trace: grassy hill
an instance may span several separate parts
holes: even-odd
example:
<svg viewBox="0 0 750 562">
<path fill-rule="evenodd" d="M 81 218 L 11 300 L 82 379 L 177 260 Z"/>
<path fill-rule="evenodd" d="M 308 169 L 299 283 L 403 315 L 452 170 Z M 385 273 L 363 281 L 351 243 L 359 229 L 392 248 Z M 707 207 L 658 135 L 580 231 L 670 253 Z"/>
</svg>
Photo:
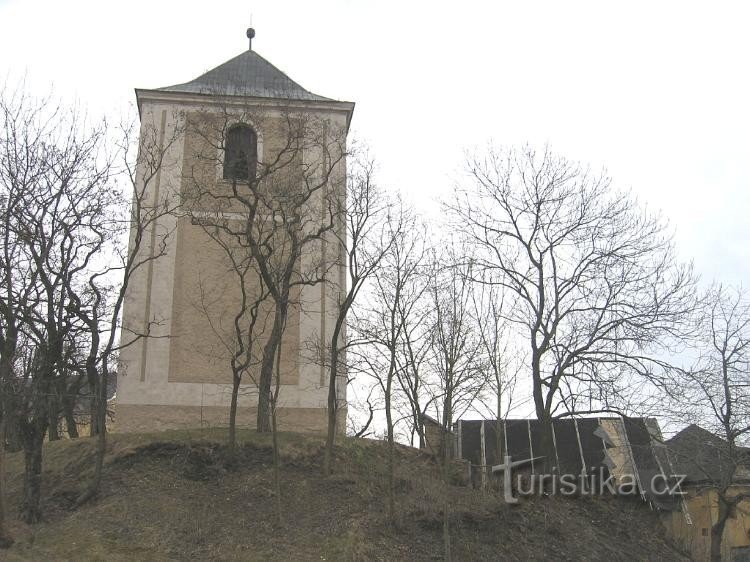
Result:
<svg viewBox="0 0 750 562">
<path fill-rule="evenodd" d="M 44 497 L 47 521 L 31 528 L 13 521 L 21 490 L 22 454 L 9 454 L 7 471 L 9 510 L 15 545 L 0 558 L 10 560 L 436 560 L 442 559 L 442 490 L 432 458 L 406 446 L 397 448 L 397 523 L 390 526 L 385 515 L 385 443 L 366 440 L 344 439 L 337 450 L 338 468 L 335 477 L 321 478 L 322 439 L 294 434 L 282 434 L 281 500 L 284 519 L 279 526 L 276 515 L 270 440 L 250 432 L 242 433 L 237 463 L 228 467 L 221 430 L 198 430 L 141 435 L 112 435 L 103 494 L 91 504 L 73 510 L 73 500 L 90 471 L 93 443 L 86 439 L 46 444 Z M 450 487 L 454 552 L 456 560 L 670 560 L 683 558 L 665 540 L 656 514 L 638 500 L 577 498 L 535 498 L 510 507 L 495 495 L 457 484 Z"/>
</svg>

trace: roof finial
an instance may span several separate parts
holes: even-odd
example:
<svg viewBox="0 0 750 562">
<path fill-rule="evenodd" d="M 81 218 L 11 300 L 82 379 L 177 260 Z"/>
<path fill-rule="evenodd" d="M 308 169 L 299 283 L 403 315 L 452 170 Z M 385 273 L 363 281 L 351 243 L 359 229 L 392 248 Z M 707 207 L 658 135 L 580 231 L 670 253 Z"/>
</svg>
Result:
<svg viewBox="0 0 750 562">
<path fill-rule="evenodd" d="M 251 27 L 250 26 L 247 30 L 246 34 L 248 39 L 249 39 L 249 50 L 252 50 L 252 40 L 255 36 L 255 30 Z"/>
</svg>

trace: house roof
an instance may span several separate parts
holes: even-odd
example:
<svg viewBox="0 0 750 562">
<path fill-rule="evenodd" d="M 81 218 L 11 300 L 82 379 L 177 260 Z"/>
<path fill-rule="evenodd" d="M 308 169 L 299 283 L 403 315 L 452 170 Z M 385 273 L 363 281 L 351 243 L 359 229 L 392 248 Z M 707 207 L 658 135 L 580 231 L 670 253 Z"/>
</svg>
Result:
<svg viewBox="0 0 750 562">
<path fill-rule="evenodd" d="M 424 413 L 420 414 L 420 418 L 424 423 L 425 421 L 434 425 L 440 426 L 442 429 L 442 423 L 437 420 L 434 418 Z"/>
<path fill-rule="evenodd" d="M 640 490 L 644 497 L 661 509 L 673 510 L 680 507 L 675 497 L 657 493 L 647 485 L 657 474 L 668 478 L 668 459 L 660 438 L 658 424 L 654 418 L 569 418 L 552 420 L 553 447 L 555 454 L 552 464 L 559 474 L 577 475 L 583 472 L 591 474 L 604 474 L 615 470 L 619 475 L 631 470 L 638 479 Z M 498 424 L 495 420 L 463 420 L 454 426 L 459 436 L 460 457 L 476 464 L 484 464 L 479 455 L 483 448 L 487 462 L 493 462 L 502 456 L 506 459 L 509 455 L 513 461 L 536 458 L 543 449 L 543 424 L 537 419 L 505 419 Z M 625 465 L 618 467 L 610 451 L 622 447 L 618 458 L 624 459 Z M 617 435 L 609 435 L 602 421 L 616 430 Z M 540 463 L 531 461 L 531 471 L 539 470 Z M 497 454 L 498 436 L 502 455 Z"/>
<path fill-rule="evenodd" d="M 743 447 L 738 447 L 739 455 L 731 456 L 729 452 L 727 441 L 695 424 L 691 424 L 678 433 L 666 442 L 675 472 L 686 475 L 687 482 L 717 482 L 724 476 L 731 476 L 735 478 L 744 475 L 737 474 L 735 466 L 739 463 L 741 469 L 750 467 L 750 449 Z"/>
<path fill-rule="evenodd" d="M 156 91 L 184 93 L 256 97 L 289 100 L 316 101 L 335 101 L 328 98 L 309 92 L 256 52 L 251 50 L 247 50 L 189 82 L 160 88 Z"/>
<path fill-rule="evenodd" d="M 600 424 L 597 418 L 582 418 L 580 419 L 554 419 L 552 423 L 556 456 L 553 462 L 560 474 L 579 474 L 586 464 L 587 468 L 605 466 L 607 445 L 603 439 L 595 434 Z M 542 446 L 543 425 L 538 419 L 506 419 L 500 421 L 502 455 L 509 455 L 516 460 L 538 456 Z M 481 420 L 462 420 L 460 424 L 455 424 L 453 429 L 462 428 L 462 458 L 472 459 L 478 464 L 482 464 L 477 456 L 480 450 Z M 485 420 L 486 450 L 487 459 L 496 459 L 497 431 L 498 426 L 495 420 L 489 421 Z"/>
</svg>

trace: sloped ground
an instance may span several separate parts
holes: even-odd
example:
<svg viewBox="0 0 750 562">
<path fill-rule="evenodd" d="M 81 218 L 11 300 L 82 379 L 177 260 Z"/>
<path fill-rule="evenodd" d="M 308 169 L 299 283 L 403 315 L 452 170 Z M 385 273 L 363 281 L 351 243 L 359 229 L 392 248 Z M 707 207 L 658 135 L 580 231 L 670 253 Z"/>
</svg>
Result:
<svg viewBox="0 0 750 562">
<path fill-rule="evenodd" d="M 13 522 L 16 544 L 0 558 L 14 560 L 439 560 L 443 557 L 442 528 L 443 489 L 431 457 L 401 446 L 397 452 L 397 522 L 390 526 L 386 516 L 385 443 L 347 439 L 338 447 L 337 475 L 327 479 L 320 476 L 322 440 L 295 434 L 283 434 L 281 486 L 282 522 L 278 522 L 274 489 L 271 451 L 268 439 L 249 432 L 241 435 L 242 443 L 234 463 L 228 463 L 220 430 L 112 436 L 104 489 L 99 499 L 79 509 L 72 509 L 72 501 L 90 471 L 93 444 L 86 439 L 47 444 L 45 471 L 46 522 L 32 528 Z M 455 484 L 449 488 L 454 558 L 460 560 L 673 560 L 683 557 L 666 542 L 656 514 L 638 500 L 577 498 L 536 498 L 515 506 L 506 506 L 498 496 Z M 17 453 L 8 459 L 9 506 L 12 520 L 20 496 L 22 459 Z"/>
</svg>

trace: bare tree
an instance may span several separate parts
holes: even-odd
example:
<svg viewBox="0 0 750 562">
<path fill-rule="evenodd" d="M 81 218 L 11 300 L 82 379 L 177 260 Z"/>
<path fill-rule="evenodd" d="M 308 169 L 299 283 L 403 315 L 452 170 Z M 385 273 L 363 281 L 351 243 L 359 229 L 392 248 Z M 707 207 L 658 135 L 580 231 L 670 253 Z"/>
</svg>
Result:
<svg viewBox="0 0 750 562">
<path fill-rule="evenodd" d="M 540 153 L 526 147 L 520 150 L 494 151 L 468 160 L 468 184 L 458 189 L 454 201 L 448 205 L 457 226 L 476 249 L 477 268 L 503 288 L 509 305 L 506 318 L 527 342 L 527 360 L 536 415 L 544 423 L 543 442 L 548 462 L 552 459 L 551 418 L 560 410 L 570 409 L 569 396 L 582 394 L 589 397 L 588 409 L 607 408 L 611 405 L 598 397 L 616 394 L 622 374 L 630 371 L 651 377 L 659 364 L 655 350 L 660 340 L 676 331 L 691 309 L 693 282 L 691 268 L 677 264 L 672 244 L 661 219 L 640 209 L 629 195 L 611 190 L 609 178 L 598 176 L 546 150 Z"/>
<path fill-rule="evenodd" d="M 154 189 L 164 170 L 174 164 L 164 159 L 171 147 L 181 137 L 178 126 L 168 133 L 149 126 L 141 127 L 139 141 L 135 143 L 136 129 L 131 123 L 121 126 L 114 141 L 112 154 L 119 158 L 123 164 L 116 171 L 118 180 L 124 176 L 125 187 L 101 186 L 113 198 L 99 210 L 96 240 L 92 246 L 101 262 L 106 255 L 105 263 L 91 263 L 84 281 L 80 284 L 70 283 L 66 286 L 70 299 L 70 309 L 83 324 L 89 336 L 84 363 L 86 377 L 91 391 L 92 414 L 91 433 L 97 437 L 94 474 L 87 488 L 77 500 L 81 504 L 96 496 L 101 485 L 106 448 L 108 391 L 119 351 L 145 337 L 152 337 L 151 330 L 155 321 L 149 321 L 142 333 L 121 334 L 121 314 L 131 280 L 152 263 L 166 255 L 172 229 L 164 226 L 165 219 L 176 213 L 179 203 L 171 186 L 162 181 L 159 189 Z M 123 242 L 129 235 L 129 246 Z"/>
<path fill-rule="evenodd" d="M 194 217 L 194 221 L 202 226 L 207 236 L 222 250 L 224 269 L 232 279 L 231 283 L 239 292 L 239 298 L 231 311 L 231 326 L 228 330 L 223 321 L 223 310 L 219 318 L 214 320 L 214 299 L 209 299 L 208 294 L 213 292 L 212 287 L 201 287 L 201 295 L 200 308 L 222 347 L 219 353 L 219 360 L 225 360 L 227 356 L 232 376 L 232 385 L 229 414 L 228 440 L 230 457 L 234 457 L 236 446 L 236 421 L 240 388 L 244 377 L 250 378 L 252 383 L 257 386 L 257 377 L 253 377 L 252 367 L 258 366 L 259 361 L 256 355 L 256 340 L 260 335 L 256 327 L 265 325 L 265 311 L 261 307 L 269 298 L 269 294 L 264 285 L 262 277 L 258 273 L 253 260 L 238 238 L 227 233 L 232 230 L 227 218 L 219 214 L 209 216 Z M 219 295 L 218 299 L 223 299 L 225 295 Z"/>
<path fill-rule="evenodd" d="M 670 413 L 681 423 L 691 421 L 709 430 L 715 436 L 695 442 L 687 442 L 685 447 L 672 447 L 679 465 L 690 468 L 709 490 L 715 490 L 718 500 L 718 516 L 711 528 L 711 560 L 717 562 L 722 559 L 721 552 L 723 534 L 728 519 L 734 516 L 740 503 L 750 499 L 750 493 L 740 492 L 736 489 L 737 478 L 750 469 L 750 453 L 745 446 L 750 434 L 750 300 L 747 292 L 741 289 L 717 285 L 708 290 L 697 313 L 697 330 L 691 341 L 692 353 L 697 358 L 689 368 L 676 370 L 668 389 L 671 404 Z"/>
<path fill-rule="evenodd" d="M 3 466 L 8 430 L 15 422 L 17 393 L 16 388 L 17 375 L 15 371 L 22 334 L 21 324 L 28 308 L 32 306 L 32 296 L 36 281 L 25 254 L 23 241 L 18 235 L 13 218 L 16 208 L 23 204 L 23 190 L 15 186 L 15 177 L 21 171 L 17 161 L 22 155 L 17 155 L 16 139 L 19 126 L 18 103 L 9 92 L 2 90 L 0 94 L 0 109 L 2 113 L 2 132 L 0 138 L 0 210 L 2 241 L 2 252 L 0 256 L 0 336 L 0 506 L 0 544 L 7 548 L 12 542 L 5 525 L 4 478 Z"/>
<path fill-rule="evenodd" d="M 79 406 L 83 400 L 91 397 L 85 374 L 85 370 L 80 367 L 86 363 L 79 356 L 78 344 L 74 341 L 66 347 L 63 368 L 66 372 L 63 375 L 57 392 L 59 397 L 59 411 L 56 415 L 64 420 L 66 432 L 69 438 L 74 439 L 79 437 L 78 424 Z"/>
<path fill-rule="evenodd" d="M 431 350 L 429 362 L 435 379 L 439 400 L 439 410 L 444 433 L 450 431 L 455 420 L 474 403 L 486 386 L 486 371 L 481 364 L 481 341 L 472 308 L 474 299 L 473 266 L 472 260 L 465 262 L 465 257 L 457 255 L 454 248 L 450 248 L 442 255 L 433 255 L 428 292 L 433 321 L 429 323 L 431 334 L 430 344 Z"/>
<path fill-rule="evenodd" d="M 119 348 L 133 341 L 119 342 L 119 317 L 130 278 L 140 267 L 164 254 L 166 234 L 153 234 L 155 251 L 145 258 L 139 251 L 149 228 L 170 209 L 162 200 L 150 201 L 149 185 L 162 165 L 163 144 L 158 145 L 145 130 L 137 158 L 129 158 L 133 130 L 125 126 L 116 140 L 104 121 L 89 127 L 78 109 L 30 98 L 19 89 L 15 94 L 4 93 L 0 104 L 3 120 L 0 177 L 6 209 L 2 236 L 12 242 L 13 256 L 2 262 L 9 295 L 3 302 L 3 332 L 16 341 L 5 341 L 9 351 L 22 333 L 29 353 L 22 372 L 11 373 L 7 364 L 3 377 L 23 377 L 12 412 L 22 435 L 26 464 L 22 518 L 30 523 L 42 519 L 41 492 L 42 443 L 46 434 L 56 439 L 61 410 L 71 417 L 84 379 L 91 408 L 92 434 L 98 434 L 95 476 L 83 499 L 94 496 L 101 480 L 106 434 L 107 388 Z M 132 210 L 130 196 L 122 187 L 123 172 L 128 172 L 134 186 Z M 135 166 L 143 168 L 145 181 L 135 187 Z M 124 239 L 130 234 L 132 253 L 126 252 Z M 75 421 L 68 419 L 70 432 L 76 435 Z M 12 367 L 13 352 L 7 356 Z M 122 156 L 124 167 L 117 165 Z"/>
<path fill-rule="evenodd" d="M 347 397 L 347 409 L 349 420 L 349 431 L 352 436 L 356 438 L 363 438 L 373 434 L 373 430 L 370 429 L 375 417 L 375 413 L 378 409 L 378 400 L 374 395 L 377 389 L 377 384 L 371 384 L 363 389 L 366 395 L 364 398 L 358 398 L 356 394 Z M 351 369 L 352 363 L 351 358 L 349 361 L 349 366 Z M 364 416 L 364 421 L 359 420 Z"/>
<path fill-rule="evenodd" d="M 415 435 L 421 448 L 426 442 L 424 431 L 423 417 L 437 396 L 430 396 L 429 387 L 429 372 L 428 363 L 431 347 L 431 331 L 430 302 L 427 293 L 430 277 L 424 273 L 409 279 L 407 293 L 413 296 L 398 307 L 398 317 L 401 324 L 401 335 L 397 357 L 398 362 L 397 377 L 401 391 L 406 399 L 410 420 L 410 441 L 413 446 Z"/>
<path fill-rule="evenodd" d="M 472 282 L 473 272 L 473 262 L 464 260 L 463 252 L 458 252 L 449 244 L 443 253 L 433 255 L 427 292 L 432 313 L 432 321 L 428 324 L 431 335 L 429 363 L 435 380 L 436 404 L 441 414 L 440 419 L 442 425 L 440 451 L 444 487 L 443 524 L 444 558 L 449 561 L 452 557 L 450 522 L 449 469 L 453 443 L 449 441 L 453 423 L 482 393 L 486 385 L 486 372 L 480 364 L 481 352 L 481 342 L 472 312 L 474 286 Z"/>
<path fill-rule="evenodd" d="M 21 516 L 26 522 L 37 522 L 43 517 L 40 502 L 42 471 L 42 443 L 50 425 L 50 412 L 57 382 L 64 373 L 65 345 L 82 327 L 74 312 L 73 288 L 82 286 L 108 233 L 103 217 L 117 196 L 110 186 L 113 170 L 111 157 L 103 152 L 107 129 L 102 123 L 92 128 L 85 126 L 75 109 L 68 111 L 45 100 L 33 100 L 19 90 L 16 94 L 4 95 L 0 102 L 3 119 L 0 181 L 8 204 L 5 225 L 22 257 L 14 264 L 21 267 L 8 282 L 9 296 L 3 307 L 9 315 L 20 310 L 17 305 L 24 301 L 22 315 L 6 323 L 5 329 L 21 329 L 34 351 L 25 383 L 19 386 L 23 393 L 16 405 L 15 420 L 22 436 L 26 466 Z"/>
<path fill-rule="evenodd" d="M 232 178 L 229 190 L 219 189 L 211 175 L 207 178 L 205 169 L 194 169 L 186 181 L 185 202 L 191 215 L 222 229 L 225 235 L 247 251 L 273 305 L 270 328 L 263 331 L 263 347 L 257 380 L 258 390 L 257 431 L 271 432 L 275 364 L 290 309 L 301 305 L 295 295 L 302 287 L 315 285 L 324 281 L 335 260 L 328 260 L 321 250 L 330 234 L 339 224 L 339 194 L 343 191 L 346 130 L 336 130 L 328 121 L 303 113 L 284 112 L 280 118 L 272 118 L 250 107 L 227 108 L 224 114 L 203 114 L 188 120 L 188 131 L 202 140 L 202 148 L 197 149 L 194 159 L 215 164 L 222 158 L 232 123 L 252 123 L 277 143 L 262 159 L 244 158 L 239 164 L 248 171 Z M 212 215 L 236 220 L 210 221 Z"/>
<path fill-rule="evenodd" d="M 365 283 L 375 273 L 394 241 L 385 227 L 385 218 L 392 209 L 390 201 L 374 182 L 374 162 L 362 154 L 349 163 L 346 198 L 337 216 L 346 222 L 346 228 L 334 229 L 333 233 L 337 240 L 347 277 L 342 283 L 346 285 L 339 288 L 334 327 L 325 353 L 328 370 L 328 399 L 327 408 L 328 422 L 323 471 L 326 476 L 332 472 L 333 451 L 338 425 L 338 411 L 341 406 L 338 394 L 338 381 L 341 376 L 348 376 L 345 355 L 348 344 L 345 332 L 347 318 Z"/>
<path fill-rule="evenodd" d="M 492 404 L 487 406 L 495 420 L 496 454 L 496 463 L 502 462 L 503 447 L 502 442 L 502 425 L 514 406 L 514 397 L 516 385 L 518 381 L 519 361 L 518 354 L 514 347 L 508 323 L 505 319 L 507 314 L 504 308 L 503 290 L 495 284 L 482 282 L 481 274 L 472 295 L 473 303 L 473 313 L 480 343 L 481 355 L 482 359 L 480 363 L 486 371 L 486 380 L 487 390 L 491 392 Z"/>
<path fill-rule="evenodd" d="M 370 343 L 368 350 L 360 354 L 361 359 L 368 363 L 370 375 L 375 379 L 383 394 L 388 448 L 388 515 L 391 522 L 395 521 L 395 491 L 394 476 L 395 426 L 394 413 L 395 383 L 399 366 L 398 356 L 403 330 L 403 311 L 409 310 L 419 297 L 419 293 L 414 291 L 411 281 L 421 273 L 426 255 L 424 232 L 418 228 L 416 218 L 400 201 L 398 205 L 388 216 L 386 222 L 386 238 L 393 240 L 388 245 L 389 249 L 383 258 L 373 277 L 373 290 L 367 306 L 362 308 L 357 324 L 361 339 Z"/>
</svg>

